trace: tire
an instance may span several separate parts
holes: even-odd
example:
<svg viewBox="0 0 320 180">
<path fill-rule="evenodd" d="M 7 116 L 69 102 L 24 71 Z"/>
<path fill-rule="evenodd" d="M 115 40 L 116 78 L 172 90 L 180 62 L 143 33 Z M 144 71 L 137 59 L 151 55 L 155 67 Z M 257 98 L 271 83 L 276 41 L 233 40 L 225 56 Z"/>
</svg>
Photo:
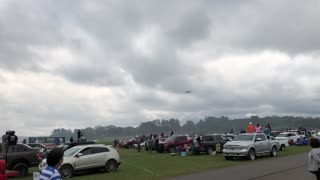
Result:
<svg viewBox="0 0 320 180">
<path fill-rule="evenodd" d="M 233 157 L 231 156 L 225 156 L 225 159 L 228 160 L 233 160 Z"/>
<path fill-rule="evenodd" d="M 213 149 L 210 145 L 207 149 L 207 153 L 210 155 L 212 155 Z"/>
<path fill-rule="evenodd" d="M 19 163 L 15 165 L 14 165 L 12 169 L 12 170 L 20 172 L 19 173 L 19 177 L 24 177 L 28 175 L 29 166 L 28 168 L 27 164 L 23 163 Z"/>
<path fill-rule="evenodd" d="M 280 151 L 285 151 L 286 146 L 283 144 L 280 146 Z"/>
<path fill-rule="evenodd" d="M 63 165 L 59 170 L 60 173 L 63 178 L 71 178 L 73 175 L 74 174 L 74 170 L 72 166 L 70 165 Z"/>
<path fill-rule="evenodd" d="M 114 160 L 110 160 L 106 163 L 105 167 L 105 171 L 109 173 L 115 172 L 117 170 L 118 166 L 117 162 Z"/>
<path fill-rule="evenodd" d="M 273 157 L 277 156 L 277 150 L 276 146 L 273 146 L 271 152 L 270 153 L 271 157 Z"/>
<path fill-rule="evenodd" d="M 248 159 L 251 160 L 255 160 L 256 158 L 255 150 L 254 149 L 250 149 L 248 153 Z"/>
<path fill-rule="evenodd" d="M 175 148 L 172 146 L 171 145 L 168 149 L 168 152 L 171 153 L 175 153 Z"/>
</svg>

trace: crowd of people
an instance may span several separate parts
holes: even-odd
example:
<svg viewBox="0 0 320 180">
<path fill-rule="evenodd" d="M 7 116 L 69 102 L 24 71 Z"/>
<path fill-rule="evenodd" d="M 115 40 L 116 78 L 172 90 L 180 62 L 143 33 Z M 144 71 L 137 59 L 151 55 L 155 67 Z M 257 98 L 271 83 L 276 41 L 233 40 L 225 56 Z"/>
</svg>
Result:
<svg viewBox="0 0 320 180">
<path fill-rule="evenodd" d="M 255 127 L 251 121 L 247 127 L 247 131 L 244 131 L 242 128 L 240 133 L 263 133 L 267 136 L 269 137 L 271 133 L 272 129 L 271 130 L 271 125 L 269 123 L 263 127 L 258 123 L 257 123 Z"/>
</svg>

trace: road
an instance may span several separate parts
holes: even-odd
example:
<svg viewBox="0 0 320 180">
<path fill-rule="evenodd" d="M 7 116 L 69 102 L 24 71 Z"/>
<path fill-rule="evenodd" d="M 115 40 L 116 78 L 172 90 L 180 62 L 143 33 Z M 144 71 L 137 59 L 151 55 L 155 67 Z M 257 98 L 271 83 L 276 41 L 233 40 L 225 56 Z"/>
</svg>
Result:
<svg viewBox="0 0 320 180">
<path fill-rule="evenodd" d="M 225 180 L 287 180 L 311 180 L 316 179 L 312 174 L 307 171 L 307 153 L 302 154 L 283 157 L 273 158 L 260 160 L 251 163 L 247 163 L 243 165 L 236 166 L 215 170 L 190 175 L 182 176 L 170 179 L 171 180 L 210 180 L 214 179 Z"/>
</svg>

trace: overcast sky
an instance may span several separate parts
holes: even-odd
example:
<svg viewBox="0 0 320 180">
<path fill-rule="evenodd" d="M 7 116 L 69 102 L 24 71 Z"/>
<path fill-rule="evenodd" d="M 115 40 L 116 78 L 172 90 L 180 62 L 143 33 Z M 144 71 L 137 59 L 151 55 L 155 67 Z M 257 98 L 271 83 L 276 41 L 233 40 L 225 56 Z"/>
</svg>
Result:
<svg viewBox="0 0 320 180">
<path fill-rule="evenodd" d="M 136 126 L 145 121 L 172 117 L 182 120 L 198 120 L 206 116 L 227 116 L 233 118 L 243 118 L 252 115 L 287 115 L 320 116 L 320 1 L 282 0 L 231 1 L 211 0 L 129 0 L 70 0 L 66 1 L 48 0 L 0 0 L 0 131 L 3 132 L 7 129 L 15 129 L 19 135 L 49 135 L 54 128 L 82 128 L 99 125 Z M 192 91 L 188 95 L 184 91 Z"/>
</svg>

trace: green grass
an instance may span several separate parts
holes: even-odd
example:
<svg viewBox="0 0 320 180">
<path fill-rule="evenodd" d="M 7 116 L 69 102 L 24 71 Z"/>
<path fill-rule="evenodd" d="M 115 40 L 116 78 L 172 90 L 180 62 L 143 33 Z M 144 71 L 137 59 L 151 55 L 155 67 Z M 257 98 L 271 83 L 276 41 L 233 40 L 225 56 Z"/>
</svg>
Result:
<svg viewBox="0 0 320 180">
<path fill-rule="evenodd" d="M 120 152 L 122 163 L 118 170 L 114 173 L 95 172 L 91 172 L 88 174 L 77 175 L 71 179 L 78 180 L 100 180 L 109 179 L 118 180 L 126 179 L 137 180 L 162 179 L 168 177 L 172 177 L 180 175 L 184 175 L 203 171 L 232 166 L 246 163 L 250 163 L 253 161 L 241 160 L 226 161 L 223 156 L 220 154 L 216 156 L 203 155 L 182 157 L 180 156 L 172 156 L 167 153 L 158 154 L 160 153 L 148 154 L 144 152 L 139 152 L 139 153 L 135 150 L 131 150 L 121 149 Z M 308 146 L 304 146 L 300 147 L 292 146 L 283 152 L 279 152 L 278 156 L 285 156 L 302 153 L 310 151 L 310 149 Z M 31 172 L 29 177 L 25 178 L 19 178 L 22 179 L 31 179 L 32 175 Z M 256 160 L 265 160 L 270 158 L 259 158 Z M 36 170 L 34 167 L 32 170 Z"/>
</svg>

